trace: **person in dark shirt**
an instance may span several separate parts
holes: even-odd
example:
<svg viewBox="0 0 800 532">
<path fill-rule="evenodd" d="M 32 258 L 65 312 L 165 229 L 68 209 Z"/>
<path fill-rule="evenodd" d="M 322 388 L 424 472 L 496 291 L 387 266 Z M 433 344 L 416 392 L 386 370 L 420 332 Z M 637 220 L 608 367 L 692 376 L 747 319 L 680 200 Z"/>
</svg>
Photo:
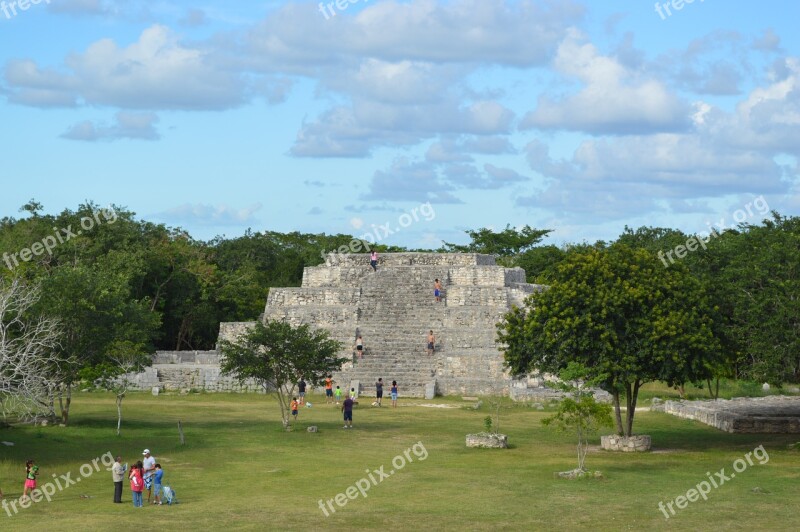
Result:
<svg viewBox="0 0 800 532">
<path fill-rule="evenodd" d="M 383 382 L 382 378 L 379 378 L 375 385 L 376 387 L 376 398 L 377 406 L 381 406 L 382 399 L 383 395 Z"/>
<path fill-rule="evenodd" d="M 299 403 L 302 405 L 305 403 L 305 396 L 307 383 L 305 382 L 303 378 L 302 377 L 298 384 Z"/>
<path fill-rule="evenodd" d="M 352 428 L 353 400 L 348 393 L 342 405 L 342 409 L 344 417 L 344 429 Z"/>
</svg>

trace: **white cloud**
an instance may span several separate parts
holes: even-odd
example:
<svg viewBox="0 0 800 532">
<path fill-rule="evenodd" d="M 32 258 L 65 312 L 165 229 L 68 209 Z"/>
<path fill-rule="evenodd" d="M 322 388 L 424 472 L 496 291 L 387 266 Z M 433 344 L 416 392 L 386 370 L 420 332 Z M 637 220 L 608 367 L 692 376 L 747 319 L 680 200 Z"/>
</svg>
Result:
<svg viewBox="0 0 800 532">
<path fill-rule="evenodd" d="M 155 127 L 159 117 L 153 113 L 118 112 L 115 116 L 114 122 L 110 125 L 97 124 L 90 121 L 84 121 L 76 124 L 69 128 L 61 137 L 70 140 L 91 141 L 100 141 L 104 140 L 111 141 L 123 139 L 158 140 L 160 136 Z"/>
<path fill-rule="evenodd" d="M 72 104 L 78 101 L 92 105 L 105 105 L 128 109 L 145 109 L 154 110 L 171 109 L 194 110 L 226 109 L 240 105 L 246 100 L 246 87 L 239 75 L 214 65 L 208 53 L 200 49 L 185 45 L 167 27 L 155 25 L 143 31 L 138 41 L 122 48 L 109 38 L 92 43 L 84 53 L 74 53 L 66 58 L 65 73 L 41 69 L 31 61 L 13 61 L 6 68 L 6 81 L 9 85 L 11 101 L 35 105 L 39 102 L 63 101 Z"/>
<path fill-rule="evenodd" d="M 797 164 L 800 159 L 800 61 L 789 58 L 783 68 L 777 70 L 773 81 L 752 91 L 740 101 L 734 112 L 726 112 L 706 102 L 696 102 L 692 129 L 685 132 L 594 138 L 582 141 L 568 161 L 551 158 L 546 145 L 538 140 L 528 144 L 526 153 L 530 167 L 548 179 L 548 183 L 533 194 L 517 199 L 520 206 L 549 208 L 565 217 L 604 219 L 615 219 L 667 210 L 678 206 L 682 212 L 694 205 L 705 206 L 705 198 L 716 198 L 734 195 L 766 195 L 792 197 L 800 177 Z M 779 163 L 779 159 L 788 157 L 789 162 Z"/>
<path fill-rule="evenodd" d="M 546 129 L 582 131 L 597 134 L 619 134 L 646 133 L 681 130 L 688 125 L 689 106 L 672 93 L 664 83 L 624 66 L 614 58 L 601 55 L 593 44 L 589 44 L 580 32 L 574 29 L 559 47 L 554 64 L 557 70 L 568 77 L 578 79 L 584 86 L 578 93 L 558 98 L 548 95 L 541 95 L 536 109 L 525 116 L 520 127 Z"/>
<path fill-rule="evenodd" d="M 216 205 L 187 203 L 153 215 L 150 217 L 178 226 L 184 225 L 207 226 L 241 226 L 247 224 L 257 224 L 258 220 L 254 215 L 264 207 L 261 203 L 256 203 L 244 208 L 237 208 L 224 204 Z"/>
</svg>

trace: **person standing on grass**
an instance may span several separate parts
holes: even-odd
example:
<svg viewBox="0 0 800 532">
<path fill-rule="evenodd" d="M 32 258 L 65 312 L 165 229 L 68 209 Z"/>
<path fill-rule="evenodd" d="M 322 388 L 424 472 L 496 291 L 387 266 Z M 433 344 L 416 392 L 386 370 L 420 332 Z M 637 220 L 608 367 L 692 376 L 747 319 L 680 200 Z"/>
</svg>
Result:
<svg viewBox="0 0 800 532">
<path fill-rule="evenodd" d="M 371 253 L 370 258 L 370 264 L 373 269 L 374 272 L 378 271 L 377 270 L 378 257 L 378 253 L 377 252 L 373 250 Z"/>
<path fill-rule="evenodd" d="M 298 412 L 298 408 L 299 404 L 297 398 L 293 396 L 290 406 L 291 411 L 291 415 L 294 416 L 294 420 L 296 421 L 297 420 Z"/>
<path fill-rule="evenodd" d="M 143 497 L 144 483 L 142 475 L 143 465 L 141 461 L 138 461 L 131 469 L 129 476 L 130 482 L 130 488 L 132 493 L 133 507 L 143 507 Z"/>
<path fill-rule="evenodd" d="M 392 382 L 391 393 L 391 398 L 392 408 L 396 408 L 397 405 L 398 389 L 397 383 L 394 379 Z"/>
<path fill-rule="evenodd" d="M 124 475 L 127 467 L 122 464 L 122 457 L 117 455 L 116 460 L 111 469 L 114 486 L 114 503 L 121 503 Z"/>
<path fill-rule="evenodd" d="M 432 355 L 435 349 L 435 337 L 433 333 L 433 330 L 430 330 L 427 339 L 427 347 L 428 355 Z"/>
<path fill-rule="evenodd" d="M 337 385 L 336 389 L 334 392 L 336 403 L 338 405 L 340 404 L 342 397 L 342 391 L 338 385 Z"/>
<path fill-rule="evenodd" d="M 155 468 L 156 460 L 151 454 L 149 449 L 144 449 L 143 454 L 144 458 L 143 463 L 143 468 L 142 472 L 144 483 L 144 488 L 148 490 L 147 504 L 151 503 L 153 481 L 153 477 L 155 473 Z"/>
<path fill-rule="evenodd" d="M 381 405 L 383 393 L 383 382 L 382 378 L 379 378 L 375 385 L 376 387 L 376 398 L 377 406 L 380 407 Z"/>
<path fill-rule="evenodd" d="M 299 404 L 301 405 L 305 404 L 305 400 L 306 388 L 307 384 L 303 378 L 302 377 L 298 384 Z"/>
<path fill-rule="evenodd" d="M 434 291 L 435 301 L 437 302 L 441 302 L 441 293 L 442 287 L 439 278 L 435 279 L 434 287 Z"/>
<path fill-rule="evenodd" d="M 28 497 L 29 490 L 36 490 L 37 485 L 36 481 L 36 477 L 39 475 L 38 466 L 36 466 L 34 460 L 31 459 L 26 462 L 26 477 L 24 485 L 24 489 L 22 499 Z"/>
<path fill-rule="evenodd" d="M 352 428 L 353 401 L 348 394 L 345 399 L 342 405 L 341 409 L 343 413 L 344 421 L 344 429 Z"/>
<path fill-rule="evenodd" d="M 153 504 L 161 505 L 162 504 L 160 496 L 162 490 L 163 478 L 164 472 L 159 462 L 155 464 L 154 481 L 154 488 L 155 494 Z"/>
<path fill-rule="evenodd" d="M 331 375 L 329 375 L 325 380 L 326 403 L 331 403 L 333 400 L 333 392 L 332 387 L 333 381 Z"/>
</svg>

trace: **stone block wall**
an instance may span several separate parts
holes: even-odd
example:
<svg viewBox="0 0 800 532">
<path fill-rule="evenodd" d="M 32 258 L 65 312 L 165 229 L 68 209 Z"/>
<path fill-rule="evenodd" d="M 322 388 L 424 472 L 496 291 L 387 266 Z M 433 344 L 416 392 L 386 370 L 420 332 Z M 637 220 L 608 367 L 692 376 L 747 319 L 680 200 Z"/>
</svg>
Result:
<svg viewBox="0 0 800 532">
<path fill-rule="evenodd" d="M 148 391 L 157 386 L 162 391 L 198 390 L 213 392 L 263 392 L 264 390 L 254 382 L 250 381 L 240 384 L 230 376 L 222 375 L 220 367 L 220 354 L 216 351 L 158 351 L 153 356 L 153 365 L 146 368 L 140 373 L 126 376 L 132 382 L 131 390 Z M 233 327 L 228 332 L 241 331 L 243 327 Z"/>
</svg>

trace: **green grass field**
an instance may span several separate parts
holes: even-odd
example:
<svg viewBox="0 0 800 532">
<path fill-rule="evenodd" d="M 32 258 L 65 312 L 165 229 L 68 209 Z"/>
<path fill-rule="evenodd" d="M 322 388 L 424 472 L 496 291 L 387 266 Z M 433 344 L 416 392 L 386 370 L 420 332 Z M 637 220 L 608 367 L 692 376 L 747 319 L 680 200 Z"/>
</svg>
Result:
<svg viewBox="0 0 800 532">
<path fill-rule="evenodd" d="M 294 432 L 281 431 L 276 400 L 264 396 L 197 394 L 177 396 L 134 394 L 125 399 L 122 436 L 115 436 L 116 413 L 112 395 L 81 393 L 75 399 L 70 427 L 17 427 L 0 430 L 0 441 L 15 442 L 14 447 L 0 446 L 0 485 L 8 502 L 21 496 L 26 458 L 34 458 L 41 467 L 39 486 L 69 472 L 73 480 L 80 475 L 81 466 L 109 452 L 133 463 L 147 446 L 165 469 L 165 483 L 176 488 L 180 505 L 134 509 L 126 481 L 122 505 L 113 505 L 111 476 L 101 464 L 101 470 L 27 509 L 0 511 L 0 530 L 308 530 L 324 528 L 334 530 L 585 530 L 799 530 L 800 520 L 797 509 L 800 492 L 800 452 L 788 447 L 800 439 L 797 435 L 730 435 L 700 424 L 659 413 L 637 412 L 636 432 L 652 435 L 655 452 L 633 455 L 593 451 L 587 459 L 587 466 L 604 474 L 602 479 L 571 481 L 555 479 L 552 473 L 575 468 L 573 437 L 544 428 L 539 422 L 548 413 L 506 402 L 501 414 L 501 431 L 509 435 L 509 450 L 466 449 L 465 434 L 482 431 L 487 406 L 475 411 L 460 399 L 402 400 L 398 409 L 371 407 L 365 397 L 355 411 L 353 430 L 343 430 L 339 410 L 319 396 L 310 398 L 314 406 L 303 410 Z M 723 468 L 729 476 L 734 462 L 761 444 L 770 455 L 767 464 L 754 464 L 709 493 L 707 501 L 699 499 L 667 520 L 657 506 L 675 499 Z M 350 487 L 380 468 L 397 471 L 352 499 L 346 499 Z M 326 517 L 318 503 L 331 499 L 336 512 Z M 187 444 L 180 446 L 177 425 L 182 420 Z M 422 407 L 431 403 L 456 406 L 451 409 Z M 338 507 L 335 498 L 341 492 L 348 503 Z M 316 435 L 305 430 L 312 423 L 321 429 Z"/>
</svg>

